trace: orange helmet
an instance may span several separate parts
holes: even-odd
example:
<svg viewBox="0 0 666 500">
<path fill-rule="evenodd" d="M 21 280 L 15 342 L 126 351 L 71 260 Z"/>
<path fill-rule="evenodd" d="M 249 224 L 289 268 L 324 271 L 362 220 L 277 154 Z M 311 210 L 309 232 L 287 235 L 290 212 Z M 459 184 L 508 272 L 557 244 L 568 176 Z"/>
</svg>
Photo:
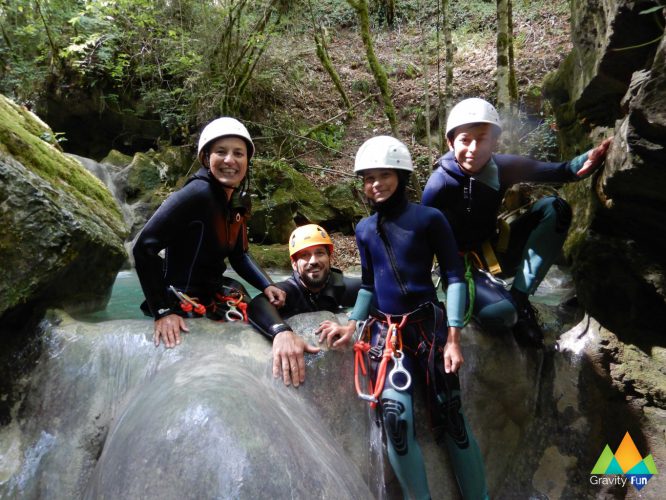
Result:
<svg viewBox="0 0 666 500">
<path fill-rule="evenodd" d="M 333 243 L 327 232 L 320 226 L 315 224 L 308 224 L 296 228 L 291 234 L 289 241 L 289 247 L 290 257 L 293 258 L 296 253 L 306 248 L 318 245 L 324 245 L 328 248 L 329 254 L 333 254 Z"/>
</svg>

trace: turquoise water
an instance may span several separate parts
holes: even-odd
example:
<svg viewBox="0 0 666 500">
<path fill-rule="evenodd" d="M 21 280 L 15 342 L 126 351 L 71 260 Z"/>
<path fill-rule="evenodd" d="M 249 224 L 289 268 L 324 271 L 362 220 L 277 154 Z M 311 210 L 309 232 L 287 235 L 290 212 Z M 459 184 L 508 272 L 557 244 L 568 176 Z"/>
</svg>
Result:
<svg viewBox="0 0 666 500">
<path fill-rule="evenodd" d="M 119 272 L 114 283 L 110 299 L 105 310 L 74 316 L 79 320 L 93 322 L 97 322 L 122 319 L 138 319 L 147 318 L 139 308 L 144 298 L 135 270 Z M 256 296 L 260 291 L 247 283 L 234 272 L 226 272 L 225 276 L 238 280 L 245 286 L 252 297 Z M 286 279 L 290 274 L 283 271 L 269 273 L 271 277 L 275 281 L 280 281 Z"/>
</svg>

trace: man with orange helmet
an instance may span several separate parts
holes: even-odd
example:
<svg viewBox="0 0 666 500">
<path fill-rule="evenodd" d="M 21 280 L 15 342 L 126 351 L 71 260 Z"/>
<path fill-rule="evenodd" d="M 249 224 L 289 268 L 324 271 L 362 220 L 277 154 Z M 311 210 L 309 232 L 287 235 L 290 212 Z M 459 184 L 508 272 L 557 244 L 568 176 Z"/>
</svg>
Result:
<svg viewBox="0 0 666 500">
<path fill-rule="evenodd" d="M 345 277 L 341 271 L 331 267 L 330 260 L 333 250 L 333 244 L 328 234 L 320 225 L 308 224 L 294 229 L 289 240 L 289 249 L 293 271 L 293 275 L 284 281 L 275 284 L 286 293 L 285 305 L 278 310 L 270 303 L 264 295 L 259 295 L 252 300 L 248 307 L 248 319 L 259 331 L 273 341 L 273 373 L 276 378 L 281 374 L 285 384 L 299 386 L 305 380 L 305 369 L 304 352 L 315 353 L 319 351 L 318 347 L 307 344 L 283 319 L 302 313 L 326 310 L 336 313 L 347 307 L 353 306 L 360 286 L 360 279 Z M 329 322 L 323 322 L 318 331 L 320 343 L 325 339 L 330 344 L 332 340 L 326 334 Z"/>
</svg>

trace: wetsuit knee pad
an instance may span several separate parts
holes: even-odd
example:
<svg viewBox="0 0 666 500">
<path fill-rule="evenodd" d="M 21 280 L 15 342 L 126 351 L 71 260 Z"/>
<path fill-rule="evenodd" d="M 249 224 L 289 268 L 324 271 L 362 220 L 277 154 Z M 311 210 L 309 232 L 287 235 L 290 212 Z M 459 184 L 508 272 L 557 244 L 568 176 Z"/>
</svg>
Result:
<svg viewBox="0 0 666 500">
<path fill-rule="evenodd" d="M 465 420 L 463 415 L 460 394 L 459 390 L 438 393 L 435 399 L 439 416 L 445 423 L 445 432 L 460 450 L 469 447 L 469 437 Z M 439 440 L 441 441 L 441 435 Z"/>
<path fill-rule="evenodd" d="M 409 451 L 409 433 L 414 431 L 413 418 L 412 397 L 405 393 L 401 393 L 393 389 L 388 389 L 383 392 L 381 401 L 383 417 L 384 427 L 387 438 L 398 455 L 406 455 Z"/>
</svg>

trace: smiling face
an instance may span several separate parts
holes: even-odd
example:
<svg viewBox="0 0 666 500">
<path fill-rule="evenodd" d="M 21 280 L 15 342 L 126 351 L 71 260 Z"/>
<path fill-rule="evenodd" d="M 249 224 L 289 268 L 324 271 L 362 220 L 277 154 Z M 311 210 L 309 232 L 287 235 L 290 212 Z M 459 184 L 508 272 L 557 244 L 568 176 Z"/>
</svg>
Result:
<svg viewBox="0 0 666 500">
<path fill-rule="evenodd" d="M 292 267 L 298 274 L 301 280 L 309 290 L 316 292 L 320 290 L 327 282 L 330 272 L 330 257 L 329 252 L 325 245 L 316 245 L 301 250 L 292 257 Z"/>
<path fill-rule="evenodd" d="M 231 136 L 227 136 L 218 139 L 213 142 L 209 148 L 208 163 L 209 168 L 214 178 L 226 188 L 231 189 L 238 187 L 246 175 L 248 167 L 247 146 L 244 140 L 238 137 Z"/>
<path fill-rule="evenodd" d="M 454 131 L 453 140 L 449 139 L 448 144 L 460 166 L 467 174 L 476 174 L 488 163 L 498 143 L 499 135 L 496 128 L 492 125 L 488 123 L 479 123 L 475 124 L 458 126 Z"/>
<path fill-rule="evenodd" d="M 363 179 L 364 193 L 368 199 L 376 203 L 381 203 L 389 199 L 395 192 L 398 186 L 399 179 L 396 171 L 392 169 L 370 169 L 363 172 Z"/>
</svg>

